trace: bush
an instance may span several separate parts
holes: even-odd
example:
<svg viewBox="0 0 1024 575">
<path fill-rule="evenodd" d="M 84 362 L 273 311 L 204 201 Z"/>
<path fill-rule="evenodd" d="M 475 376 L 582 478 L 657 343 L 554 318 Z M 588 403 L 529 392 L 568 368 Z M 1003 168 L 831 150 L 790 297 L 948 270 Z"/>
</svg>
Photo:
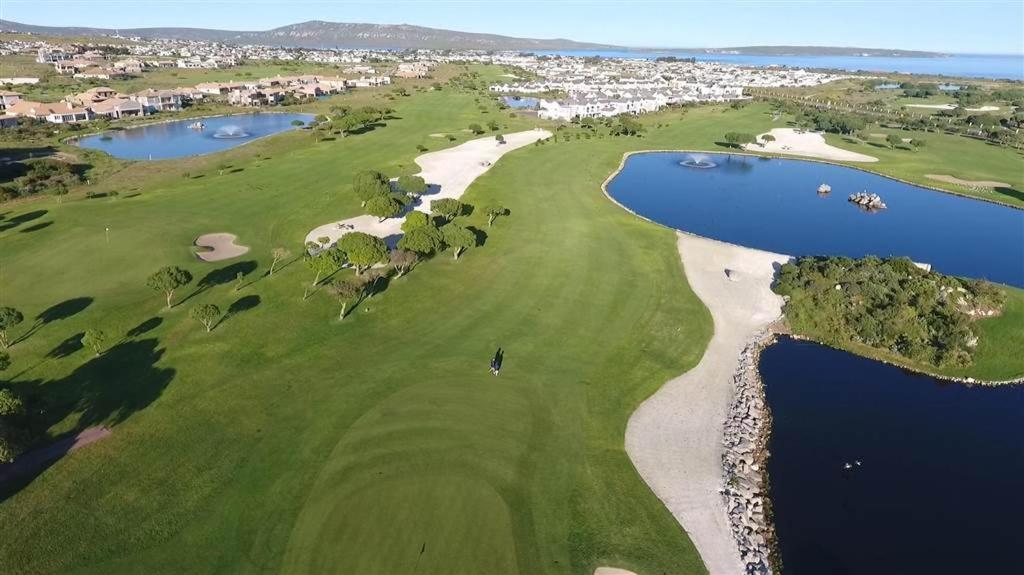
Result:
<svg viewBox="0 0 1024 575">
<path fill-rule="evenodd" d="M 957 278 L 923 270 L 907 258 L 881 259 L 869 257 L 858 260 L 842 257 L 804 257 L 783 265 L 773 291 L 788 297 L 785 307 L 787 319 L 794 331 L 831 345 L 845 347 L 854 344 L 864 345 L 898 355 L 907 359 L 940 367 L 970 365 L 979 335 L 971 319 L 998 312 L 1004 304 L 1006 294 L 999 288 L 986 282 Z"/>
</svg>

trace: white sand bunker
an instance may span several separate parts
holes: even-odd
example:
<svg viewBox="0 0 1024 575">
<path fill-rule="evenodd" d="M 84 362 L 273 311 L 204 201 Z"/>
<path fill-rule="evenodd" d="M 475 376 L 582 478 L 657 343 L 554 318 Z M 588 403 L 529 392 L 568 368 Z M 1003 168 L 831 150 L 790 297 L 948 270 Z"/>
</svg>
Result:
<svg viewBox="0 0 1024 575">
<path fill-rule="evenodd" d="M 723 428 L 734 393 L 733 375 L 737 372 L 742 351 L 754 335 L 781 316 L 783 299 L 770 290 L 776 266 L 789 260 L 788 256 L 751 249 L 679 232 L 678 248 L 687 279 L 696 294 L 708 308 L 714 321 L 714 334 L 699 364 L 688 372 L 668 382 L 642 404 L 629 419 L 625 441 L 627 453 L 640 474 L 689 535 L 710 573 L 718 575 L 741 575 L 745 571 L 738 547 L 730 528 L 724 499 L 719 491 L 725 481 L 722 464 L 723 446 Z"/>
<path fill-rule="evenodd" d="M 635 572 L 621 568 L 601 566 L 595 569 L 594 575 L 637 575 Z"/>
<path fill-rule="evenodd" d="M 414 209 L 429 214 L 432 202 L 444 198 L 459 199 L 475 179 L 491 168 L 504 154 L 551 136 L 550 132 L 538 129 L 503 135 L 506 143 L 500 144 L 491 136 L 468 141 L 458 146 L 421 155 L 414 160 L 423 170 L 418 173 L 430 186 L 431 192 L 423 196 Z M 402 233 L 401 228 L 405 216 L 392 218 L 381 221 L 376 217 L 367 214 L 354 217 L 322 225 L 307 233 L 305 243 L 320 243 L 320 238 L 329 238 L 328 245 L 334 244 L 342 235 L 357 231 L 388 239 L 392 245 Z"/>
<path fill-rule="evenodd" d="M 198 247 L 207 249 L 196 253 L 197 257 L 207 262 L 213 262 L 225 260 L 241 256 L 249 251 L 249 247 L 240 245 L 236 243 L 237 238 L 234 234 L 226 233 L 213 233 L 201 235 L 195 240 L 194 244 Z"/>
<path fill-rule="evenodd" d="M 905 107 L 926 109 L 949 110 L 954 110 L 957 106 L 953 104 L 905 104 Z M 977 112 L 985 112 L 998 111 L 1000 107 L 987 105 L 976 108 L 965 108 L 966 111 Z"/>
<path fill-rule="evenodd" d="M 980 180 L 966 180 L 955 177 L 951 175 L 947 175 L 925 174 L 926 178 L 956 185 L 965 186 L 971 188 L 1012 188 L 1009 184 L 1003 182 Z"/>
<path fill-rule="evenodd" d="M 878 158 L 846 150 L 829 145 L 821 133 L 787 128 L 776 128 L 768 132 L 775 140 L 764 144 L 745 144 L 745 149 L 752 151 L 777 153 L 838 161 L 861 162 L 877 162 Z M 764 134 L 758 136 L 759 141 Z"/>
</svg>

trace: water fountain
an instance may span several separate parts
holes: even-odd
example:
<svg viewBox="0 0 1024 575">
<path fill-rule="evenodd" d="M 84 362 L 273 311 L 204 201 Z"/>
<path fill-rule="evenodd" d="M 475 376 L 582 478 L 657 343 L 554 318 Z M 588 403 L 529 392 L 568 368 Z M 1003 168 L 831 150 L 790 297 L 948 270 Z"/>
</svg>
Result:
<svg viewBox="0 0 1024 575">
<path fill-rule="evenodd" d="M 221 139 L 231 139 L 247 137 L 251 135 L 238 125 L 226 125 L 217 129 L 213 136 L 214 138 Z"/>
<path fill-rule="evenodd" d="M 688 154 L 687 159 L 681 162 L 680 165 L 693 168 L 704 169 L 712 168 L 717 166 L 716 163 L 709 160 L 707 155 L 701 154 Z"/>
</svg>

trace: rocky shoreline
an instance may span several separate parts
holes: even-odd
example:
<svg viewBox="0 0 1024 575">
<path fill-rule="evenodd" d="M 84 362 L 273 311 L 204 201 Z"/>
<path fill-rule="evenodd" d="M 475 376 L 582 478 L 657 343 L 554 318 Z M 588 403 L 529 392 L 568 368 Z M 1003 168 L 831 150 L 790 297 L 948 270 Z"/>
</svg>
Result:
<svg viewBox="0 0 1024 575">
<path fill-rule="evenodd" d="M 730 527 L 738 548 L 745 571 L 748 575 L 768 575 L 772 573 L 772 548 L 774 544 L 774 530 L 770 520 L 770 503 L 768 499 L 765 466 L 768 455 L 767 444 L 771 428 L 771 418 L 758 368 L 760 354 L 763 349 L 775 341 L 775 332 L 769 328 L 759 332 L 750 339 L 741 354 L 738 367 L 734 375 L 734 397 L 724 425 L 722 462 L 725 482 L 721 490 L 725 503 Z"/>
</svg>

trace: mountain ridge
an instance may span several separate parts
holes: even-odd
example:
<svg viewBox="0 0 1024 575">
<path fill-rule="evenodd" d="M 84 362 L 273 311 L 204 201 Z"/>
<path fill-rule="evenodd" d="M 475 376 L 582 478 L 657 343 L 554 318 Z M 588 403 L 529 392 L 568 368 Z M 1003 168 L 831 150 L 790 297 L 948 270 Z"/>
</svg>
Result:
<svg viewBox="0 0 1024 575">
<path fill-rule="evenodd" d="M 618 46 L 581 42 L 558 38 L 550 39 L 537 39 L 439 29 L 405 24 L 375 24 L 330 22 L 314 20 L 283 26 L 264 31 L 241 31 L 180 27 L 118 29 L 87 27 L 55 27 L 24 24 L 0 19 L 0 30 L 13 32 L 57 36 L 135 36 L 152 39 L 195 40 L 240 44 L 255 44 L 304 48 L 451 49 L 514 50 L 622 49 Z"/>
</svg>

